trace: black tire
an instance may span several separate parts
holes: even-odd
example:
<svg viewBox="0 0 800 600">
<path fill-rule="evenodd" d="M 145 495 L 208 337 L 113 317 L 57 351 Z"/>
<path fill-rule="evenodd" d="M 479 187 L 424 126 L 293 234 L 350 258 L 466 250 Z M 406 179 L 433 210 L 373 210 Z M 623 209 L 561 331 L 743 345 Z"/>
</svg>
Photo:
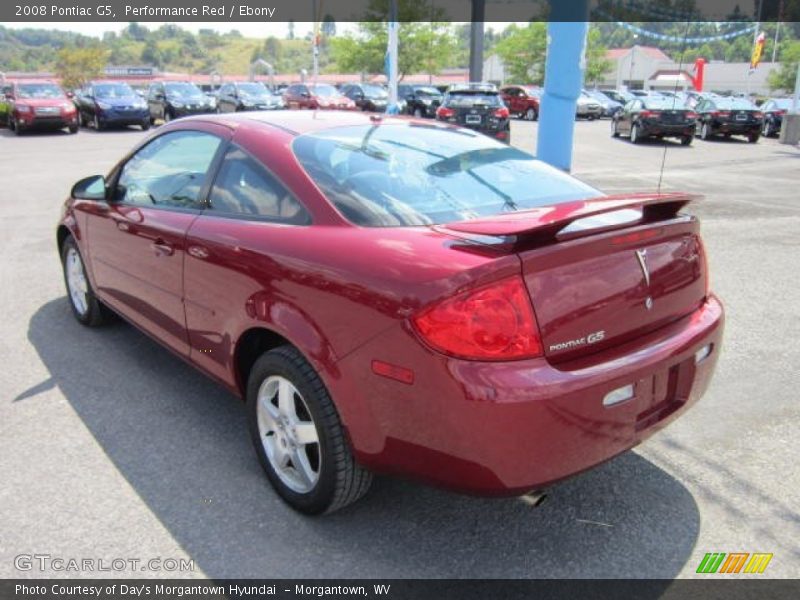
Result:
<svg viewBox="0 0 800 600">
<path fill-rule="evenodd" d="M 76 124 L 74 125 L 70 125 L 68 128 L 69 133 L 72 134 L 77 134 L 79 130 L 79 126 Z"/>
<path fill-rule="evenodd" d="M 760 133 L 756 132 L 748 135 L 748 142 L 752 144 L 759 142 L 760 136 L 761 138 Z"/>
<path fill-rule="evenodd" d="M 73 236 L 68 236 L 63 243 L 61 251 L 62 269 L 63 274 L 67 291 L 67 299 L 74 315 L 77 321 L 83 325 L 89 327 L 98 327 L 108 322 L 112 314 L 96 297 L 91 287 L 91 283 L 87 277 L 82 257 Z M 73 301 L 70 291 L 67 274 L 67 256 L 71 249 L 75 251 L 80 260 L 80 264 L 86 283 L 86 310 L 82 313 Z"/>
<path fill-rule="evenodd" d="M 767 138 L 772 136 L 772 128 L 770 122 L 767 120 L 765 120 L 763 125 L 762 132 L 763 137 L 767 137 Z"/>
<path fill-rule="evenodd" d="M 104 129 L 104 126 L 97 115 L 96 114 L 93 116 L 92 123 L 92 127 L 98 132 Z"/>
<path fill-rule="evenodd" d="M 693 140 L 693 136 L 691 135 L 686 135 L 681 138 L 681 145 L 686 146 L 692 145 L 691 144 Z"/>
<path fill-rule="evenodd" d="M 246 397 L 246 406 L 251 436 L 260 462 L 269 480 L 281 498 L 295 510 L 310 515 L 334 512 L 356 501 L 368 491 L 372 478 L 371 473 L 357 464 L 350 450 L 340 419 L 333 402 L 320 377 L 297 349 L 289 345 L 284 345 L 265 353 L 256 361 L 249 375 Z M 271 376 L 280 376 L 290 381 L 300 394 L 316 427 L 319 440 L 319 477 L 313 488 L 306 493 L 299 493 L 293 490 L 282 481 L 267 456 L 259 429 L 257 408 L 259 390 L 263 382 Z"/>
<path fill-rule="evenodd" d="M 532 121 L 538 120 L 537 119 L 537 115 L 536 110 L 532 107 L 530 107 L 526 110 L 525 115 L 525 120 Z"/>
<path fill-rule="evenodd" d="M 707 123 L 702 123 L 700 133 L 700 138 L 704 141 L 709 141 L 712 137 L 711 133 L 710 128 Z"/>
<path fill-rule="evenodd" d="M 424 116 L 422 111 L 419 107 L 415 107 L 413 111 L 413 116 L 417 118 L 421 118 Z"/>
<path fill-rule="evenodd" d="M 611 126 L 611 133 L 612 137 L 617 138 L 619 137 L 618 124 L 617 120 L 613 118 L 612 117 Z"/>
<path fill-rule="evenodd" d="M 166 109 L 164 113 L 164 118 L 163 120 L 165 124 L 168 123 L 173 120 L 174 116 L 173 117 L 172 112 L 170 109 Z"/>
<path fill-rule="evenodd" d="M 16 136 L 21 136 L 24 132 L 24 128 L 20 126 L 18 122 L 15 120 L 13 120 L 13 126 L 12 130 L 13 130 Z"/>
<path fill-rule="evenodd" d="M 140 125 L 141 130 L 144 131 L 148 131 L 151 127 L 151 123 L 149 119 L 145 119 Z"/>
</svg>

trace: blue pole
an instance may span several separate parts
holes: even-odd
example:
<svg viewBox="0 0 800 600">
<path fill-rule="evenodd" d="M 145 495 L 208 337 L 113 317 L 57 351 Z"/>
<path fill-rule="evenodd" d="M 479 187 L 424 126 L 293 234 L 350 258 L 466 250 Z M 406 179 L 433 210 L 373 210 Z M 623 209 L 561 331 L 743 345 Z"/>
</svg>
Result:
<svg viewBox="0 0 800 600">
<path fill-rule="evenodd" d="M 588 17 L 588 0 L 576 0 L 567 2 L 551 1 L 551 20 L 548 24 L 548 44 L 545 71 L 544 93 L 541 99 L 537 144 L 537 158 L 567 172 L 571 169 L 573 140 L 577 101 L 582 88 L 585 65 L 585 48 L 589 25 L 586 21 Z"/>
</svg>

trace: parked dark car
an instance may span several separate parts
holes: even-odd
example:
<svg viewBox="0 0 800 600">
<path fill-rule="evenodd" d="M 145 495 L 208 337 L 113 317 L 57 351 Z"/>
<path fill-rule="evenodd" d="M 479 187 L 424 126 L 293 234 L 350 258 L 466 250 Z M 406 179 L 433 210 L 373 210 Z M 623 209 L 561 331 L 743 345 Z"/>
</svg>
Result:
<svg viewBox="0 0 800 600">
<path fill-rule="evenodd" d="M 436 110 L 436 120 L 456 124 L 478 131 L 506 143 L 510 143 L 510 111 L 503 101 L 495 86 L 490 84 L 475 83 L 450 86 L 441 106 Z"/>
<path fill-rule="evenodd" d="M 308 84 L 291 84 L 283 93 L 283 97 L 288 107 L 294 109 L 316 109 L 356 110 L 357 106 L 351 99 L 346 97 L 334 86 L 326 83 Z"/>
<path fill-rule="evenodd" d="M 286 108 L 286 104 L 282 96 L 274 94 L 260 82 L 231 82 L 223 84 L 217 95 L 217 112 L 221 113 L 260 110 L 273 110 Z"/>
<path fill-rule="evenodd" d="M 435 87 L 424 85 L 412 85 L 398 85 L 398 98 L 405 102 L 405 113 L 419 118 L 424 117 L 435 117 L 436 111 L 441 104 L 443 99 L 442 93 Z"/>
<path fill-rule="evenodd" d="M 690 145 L 693 139 L 697 114 L 693 111 L 682 106 L 675 99 L 661 96 L 647 96 L 632 99 L 612 118 L 611 125 L 612 136 L 628 135 L 633 144 L 639 143 L 649 137 L 664 138 L 671 137 L 680 139 L 682 145 Z"/>
<path fill-rule="evenodd" d="M 136 146 L 106 175 L 79 180 L 65 202 L 56 233 L 70 308 L 79 323 L 93 327 L 114 311 L 244 400 L 249 430 L 260 463 L 278 494 L 295 509 L 312 514 L 335 511 L 365 494 L 373 472 L 407 475 L 460 490 L 489 495 L 520 495 L 596 466 L 633 447 L 686 412 L 708 388 L 722 347 L 723 307 L 711 290 L 698 220 L 682 210 L 693 197 L 680 193 L 609 196 L 520 150 L 469 130 L 405 118 L 375 118 L 364 113 L 276 111 L 182 119 L 167 125 Z M 109 381 L 104 393 L 112 406 L 119 381 Z"/>
<path fill-rule="evenodd" d="M 743 98 L 715 96 L 702 98 L 695 107 L 698 117 L 696 125 L 696 133 L 702 140 L 709 140 L 718 135 L 729 137 L 736 135 L 746 136 L 750 143 L 756 143 L 760 138 L 763 121 L 763 113 L 750 100 Z"/>
<path fill-rule="evenodd" d="M 373 84 L 359 84 L 347 84 L 341 87 L 342 94 L 350 99 L 361 109 L 365 111 L 378 112 L 385 112 L 388 104 L 388 94 L 386 89 L 379 85 Z"/>
<path fill-rule="evenodd" d="M 207 96 L 194 83 L 182 81 L 167 81 L 152 84 L 148 90 L 147 99 L 151 123 L 158 119 L 168 122 L 174 119 L 189 115 L 213 113 L 216 109 L 216 103 L 214 99 Z"/>
<path fill-rule="evenodd" d="M 532 86 L 511 85 L 502 87 L 500 93 L 511 114 L 529 121 L 533 121 L 538 119 L 540 104 L 540 96 L 541 90 Z"/>
<path fill-rule="evenodd" d="M 67 93 L 55 83 L 47 81 L 36 80 L 32 81 L 18 81 L 11 84 L 5 91 L 6 117 L 9 129 L 19 135 L 29 130 L 38 129 L 56 130 L 66 128 L 73 134 L 77 133 L 79 128 L 77 109 Z"/>
<path fill-rule="evenodd" d="M 776 99 L 770 99 L 763 103 L 760 108 L 763 114 L 762 136 L 771 137 L 779 134 L 782 126 L 783 117 L 792 107 L 793 99 L 789 98 L 778 98 Z"/>
<path fill-rule="evenodd" d="M 98 131 L 111 126 L 121 126 L 138 125 L 144 130 L 149 129 L 151 124 L 147 103 L 126 83 L 122 82 L 101 81 L 90 83 L 79 91 L 75 96 L 74 100 L 78 109 L 81 126 L 91 126 Z"/>
</svg>

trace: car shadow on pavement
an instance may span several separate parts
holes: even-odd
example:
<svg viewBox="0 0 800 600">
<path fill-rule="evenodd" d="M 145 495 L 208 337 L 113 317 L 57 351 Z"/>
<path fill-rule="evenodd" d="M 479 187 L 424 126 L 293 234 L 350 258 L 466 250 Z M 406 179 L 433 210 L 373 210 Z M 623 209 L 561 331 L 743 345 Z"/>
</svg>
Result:
<svg viewBox="0 0 800 600">
<path fill-rule="evenodd" d="M 292 511 L 272 492 L 252 450 L 240 401 L 123 321 L 90 331 L 74 321 L 65 297 L 39 307 L 29 323 L 28 336 L 50 375 L 17 397 L 18 405 L 37 401 L 37 391 L 56 385 L 108 457 L 154 514 L 208 577 L 373 577 L 462 578 L 627 577 L 673 578 L 692 556 L 700 522 L 697 504 L 685 487 L 666 472 L 632 452 L 552 488 L 546 502 L 536 509 L 521 499 L 484 499 L 459 495 L 402 480 L 379 477 L 363 501 L 327 517 L 307 518 Z"/>
</svg>

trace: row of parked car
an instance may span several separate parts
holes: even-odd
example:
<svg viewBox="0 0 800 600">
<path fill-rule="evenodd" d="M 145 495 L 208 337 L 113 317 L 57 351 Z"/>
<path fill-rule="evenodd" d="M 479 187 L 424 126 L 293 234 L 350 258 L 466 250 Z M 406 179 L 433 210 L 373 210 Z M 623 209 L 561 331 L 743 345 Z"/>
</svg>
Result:
<svg viewBox="0 0 800 600">
<path fill-rule="evenodd" d="M 139 125 L 144 131 L 158 120 L 168 121 L 187 115 L 255 110 L 302 109 L 358 110 L 384 112 L 388 105 L 388 92 L 382 84 L 354 83 L 336 86 L 326 83 L 298 83 L 271 89 L 259 82 L 241 81 L 227 82 L 214 92 L 205 93 L 194 83 L 183 81 L 154 82 L 146 91 L 137 91 L 125 82 L 97 81 L 71 93 L 48 81 L 19 81 L 6 86 L 0 102 L 0 117 L 13 132 L 21 133 L 33 127 L 64 128 L 75 134 L 81 126 L 102 130 L 110 126 Z M 691 92 L 658 92 L 615 90 L 583 90 L 576 105 L 576 117 L 589 119 L 610 118 L 613 137 L 626 136 L 635 144 L 649 137 L 676 137 L 688 146 L 696 135 L 706 140 L 716 136 L 744 135 L 753 143 L 763 136 L 774 136 L 780 131 L 782 117 L 790 107 L 791 99 L 770 99 L 758 108 L 746 98 Z M 470 83 L 445 86 L 402 84 L 398 86 L 399 112 L 421 118 L 427 117 L 475 129 L 506 142 L 510 141 L 510 118 L 515 117 L 528 120 L 538 120 L 542 89 L 534 86 L 511 85 L 498 88 L 489 83 Z"/>
</svg>

